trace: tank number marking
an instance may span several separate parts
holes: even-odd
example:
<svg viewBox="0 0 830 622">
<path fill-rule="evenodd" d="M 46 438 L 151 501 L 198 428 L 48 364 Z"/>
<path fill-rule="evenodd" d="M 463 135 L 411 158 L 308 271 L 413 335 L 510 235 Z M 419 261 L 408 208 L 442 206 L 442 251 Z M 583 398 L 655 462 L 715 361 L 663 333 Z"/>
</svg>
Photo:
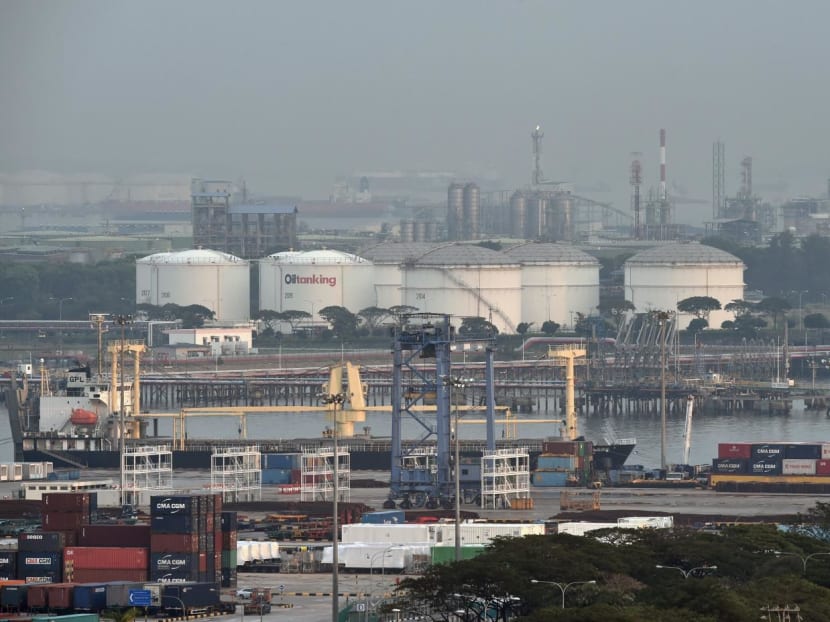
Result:
<svg viewBox="0 0 830 622">
<path fill-rule="evenodd" d="M 161 292 L 160 298 L 170 298 L 171 296 L 170 292 Z"/>
<path fill-rule="evenodd" d="M 285 299 L 292 299 L 293 297 L 293 292 L 285 292 Z"/>
<path fill-rule="evenodd" d="M 416 300 L 426 300 L 426 294 L 424 293 L 416 293 L 416 297 L 415 295 Z"/>
</svg>

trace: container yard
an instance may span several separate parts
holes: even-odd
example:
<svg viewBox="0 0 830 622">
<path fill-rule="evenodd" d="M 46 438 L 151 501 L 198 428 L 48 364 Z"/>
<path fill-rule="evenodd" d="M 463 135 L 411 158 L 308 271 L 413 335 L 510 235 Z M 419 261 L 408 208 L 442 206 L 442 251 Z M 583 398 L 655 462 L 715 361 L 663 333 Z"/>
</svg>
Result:
<svg viewBox="0 0 830 622">
<path fill-rule="evenodd" d="M 797 443 L 781 441 L 764 443 L 719 443 L 718 456 L 713 460 L 709 483 L 715 490 L 741 492 L 813 492 L 824 494 L 830 490 L 830 443 Z"/>
</svg>

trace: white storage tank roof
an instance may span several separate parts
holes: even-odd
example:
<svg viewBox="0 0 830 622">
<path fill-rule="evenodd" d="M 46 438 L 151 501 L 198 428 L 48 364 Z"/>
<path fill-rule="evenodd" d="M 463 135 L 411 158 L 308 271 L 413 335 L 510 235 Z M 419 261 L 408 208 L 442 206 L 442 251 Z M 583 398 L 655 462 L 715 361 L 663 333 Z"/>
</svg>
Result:
<svg viewBox="0 0 830 622">
<path fill-rule="evenodd" d="M 628 259 L 625 264 L 625 298 L 633 304 L 637 312 L 656 310 L 675 311 L 679 302 L 691 297 L 710 297 L 719 301 L 722 308 L 731 301 L 744 298 L 743 274 L 745 267 L 741 260 L 728 252 L 699 243 L 671 243 L 657 246 L 641 252 Z M 733 319 L 732 314 L 722 310 L 709 313 L 709 327 L 718 328 L 723 321 Z M 695 316 L 687 314 L 679 314 L 678 326 L 684 330 Z"/>
<path fill-rule="evenodd" d="M 277 261 L 285 265 L 329 265 L 352 264 L 360 264 L 367 263 L 367 260 L 356 255 L 334 250 L 327 250 L 298 251 L 288 251 L 274 254 L 269 256 L 270 259 Z"/>
<path fill-rule="evenodd" d="M 474 244 L 447 244 L 435 247 L 414 260 L 415 265 L 426 266 L 499 266 L 516 265 L 518 262 L 500 252 Z"/>
<path fill-rule="evenodd" d="M 370 260 L 375 264 L 384 263 L 389 263 L 398 264 L 416 259 L 438 246 L 432 243 L 414 242 L 385 242 L 359 250 L 360 255 Z"/>
<path fill-rule="evenodd" d="M 529 242 L 506 248 L 504 254 L 521 264 L 522 284 L 522 322 L 532 323 L 535 330 L 539 330 L 546 321 L 551 321 L 567 326 L 571 324 L 579 312 L 586 316 L 595 314 L 599 301 L 599 275 L 600 265 L 597 259 L 572 245 L 546 242 Z"/>
<path fill-rule="evenodd" d="M 136 303 L 160 306 L 171 303 L 183 306 L 200 305 L 214 311 L 216 321 L 233 322 L 247 321 L 250 316 L 249 300 L 250 292 L 249 263 L 245 260 L 223 252 L 207 249 L 194 249 L 177 252 L 156 253 L 136 261 Z"/>
</svg>

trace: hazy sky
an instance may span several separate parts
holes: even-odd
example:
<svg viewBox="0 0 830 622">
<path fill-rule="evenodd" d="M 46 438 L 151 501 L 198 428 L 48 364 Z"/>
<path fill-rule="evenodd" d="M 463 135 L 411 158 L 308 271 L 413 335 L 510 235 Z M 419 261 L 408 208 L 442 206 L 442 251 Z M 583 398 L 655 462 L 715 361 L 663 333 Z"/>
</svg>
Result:
<svg viewBox="0 0 830 622">
<path fill-rule="evenodd" d="M 777 2 L 760 0 L 454 1 L 226 1 L 1 0 L 0 5 L 0 173 L 35 169 L 120 175 L 163 171 L 229 178 L 244 176 L 255 191 L 327 197 L 335 178 L 361 170 L 421 169 L 457 171 L 461 176 L 499 177 L 508 189 L 530 183 L 530 130 L 539 122 L 545 132 L 543 166 L 546 176 L 583 185 L 609 184 L 616 206 L 627 209 L 630 152 L 642 151 L 646 186 L 657 182 L 659 127 L 668 129 L 668 176 L 693 197 L 711 200 L 711 143 L 719 137 L 726 143 L 728 193 L 734 194 L 739 183 L 739 160 L 752 154 L 756 187 L 787 182 L 789 195 L 825 193 L 830 167 L 830 35 L 830 1 Z M 689 222 L 712 213 L 710 205 L 679 208 L 678 221 Z"/>
</svg>

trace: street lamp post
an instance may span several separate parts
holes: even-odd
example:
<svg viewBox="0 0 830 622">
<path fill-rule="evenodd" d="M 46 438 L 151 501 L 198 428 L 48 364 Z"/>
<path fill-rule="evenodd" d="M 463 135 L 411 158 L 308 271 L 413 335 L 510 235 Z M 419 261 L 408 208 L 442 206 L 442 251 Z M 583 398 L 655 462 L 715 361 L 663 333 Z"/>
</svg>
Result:
<svg viewBox="0 0 830 622">
<path fill-rule="evenodd" d="M 812 553 L 805 556 L 792 552 L 787 552 L 775 550 L 771 552 L 777 557 L 786 556 L 794 557 L 802 561 L 802 566 L 803 574 L 806 575 L 808 561 L 816 557 L 830 555 L 830 551 Z"/>
<path fill-rule="evenodd" d="M 661 470 L 667 469 L 666 456 L 667 432 L 666 397 L 666 332 L 667 322 L 670 316 L 669 312 L 661 311 L 656 314 L 660 328 L 660 380 L 661 396 L 660 400 L 661 428 Z"/>
<path fill-rule="evenodd" d="M 707 570 L 717 570 L 717 565 L 706 565 L 702 566 L 694 567 L 688 570 L 684 570 L 683 568 L 675 566 L 658 565 L 654 566 L 659 569 L 670 569 L 679 571 L 684 577 L 684 579 L 688 579 L 691 575 L 692 577 L 696 571 Z"/>
<path fill-rule="evenodd" d="M 342 392 L 334 394 L 320 394 L 320 398 L 323 402 L 332 406 L 333 412 L 333 424 L 332 428 L 333 448 L 333 511 L 332 540 L 333 544 L 332 555 L 332 622 L 338 622 L 339 614 L 339 570 L 338 531 L 339 527 L 338 522 L 339 472 L 338 437 L 338 404 L 342 410 L 346 395 Z"/>
<path fill-rule="evenodd" d="M 124 488 L 125 488 L 125 473 L 124 469 L 125 451 L 125 402 L 124 363 L 125 341 L 125 332 L 127 324 L 131 323 L 132 317 L 128 315 L 116 315 L 114 318 L 115 324 L 121 327 L 120 341 L 118 382 L 119 396 L 119 442 L 120 464 L 120 502 L 123 507 L 126 500 Z"/>
<path fill-rule="evenodd" d="M 538 584 L 544 584 L 553 585 L 559 588 L 561 592 L 562 601 L 561 602 L 561 608 L 565 609 L 565 596 L 567 589 L 574 585 L 587 584 L 596 584 L 596 580 L 582 581 L 576 581 L 567 583 L 563 583 L 531 579 L 531 583 Z"/>
</svg>

